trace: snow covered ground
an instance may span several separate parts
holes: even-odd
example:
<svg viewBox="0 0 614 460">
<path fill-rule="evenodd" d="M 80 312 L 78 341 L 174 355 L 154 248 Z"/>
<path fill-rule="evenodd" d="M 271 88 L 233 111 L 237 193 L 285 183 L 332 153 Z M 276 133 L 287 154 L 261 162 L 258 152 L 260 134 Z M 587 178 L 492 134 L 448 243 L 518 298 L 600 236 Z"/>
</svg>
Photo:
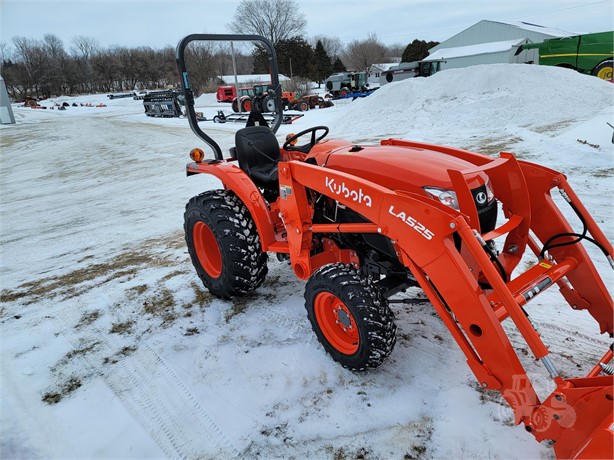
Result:
<svg viewBox="0 0 614 460">
<path fill-rule="evenodd" d="M 189 197 L 220 184 L 210 177 L 184 177 L 189 149 L 200 144 L 183 119 L 150 119 L 143 114 L 142 102 L 98 95 L 54 101 L 105 103 L 107 107 L 68 107 L 66 111 L 13 108 L 18 124 L 1 128 L 0 208 L 1 278 L 0 330 L 1 358 L 0 457 L 5 458 L 288 458 L 357 459 L 466 458 L 552 458 L 554 453 L 512 422 L 512 412 L 496 393 L 480 390 L 459 349 L 419 289 L 407 291 L 413 303 L 395 308 L 399 340 L 390 358 L 379 369 L 358 375 L 341 368 L 327 356 L 312 332 L 304 311 L 303 286 L 284 263 L 269 259 L 269 274 L 263 286 L 246 298 L 225 302 L 214 298 L 202 287 L 190 263 L 183 238 L 183 208 Z M 522 65 L 494 65 L 444 71 L 431 77 L 388 84 L 364 100 L 341 101 L 330 109 L 309 111 L 292 125 L 281 125 L 278 138 L 319 124 L 331 127 L 330 137 L 342 137 L 357 142 L 378 142 L 381 138 L 398 137 L 469 148 L 492 156 L 503 150 L 564 172 L 610 240 L 614 237 L 611 216 L 614 147 L 609 122 L 614 124 L 614 85 L 567 70 Z M 610 344 L 586 315 L 572 311 L 557 292 L 546 292 L 530 307 L 557 366 L 569 375 L 584 375 Z M 227 150 L 239 125 L 204 122 L 205 129 Z M 543 396 L 553 389 L 544 369 L 527 357 L 525 364 Z M 229 104 L 216 104 L 212 94 L 198 99 L 199 108 L 209 119 L 221 108 L 230 113 Z M 609 287 L 613 273 L 598 250 L 587 246 Z M 525 347 L 512 327 L 508 327 L 515 347 Z"/>
</svg>

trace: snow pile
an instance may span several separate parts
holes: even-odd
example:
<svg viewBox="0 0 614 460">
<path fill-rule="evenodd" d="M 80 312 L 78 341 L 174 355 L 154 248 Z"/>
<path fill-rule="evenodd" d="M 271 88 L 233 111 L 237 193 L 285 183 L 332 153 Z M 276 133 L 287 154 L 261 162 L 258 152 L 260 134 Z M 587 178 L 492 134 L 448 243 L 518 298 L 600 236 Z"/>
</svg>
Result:
<svg viewBox="0 0 614 460">
<path fill-rule="evenodd" d="M 335 135 L 343 137 L 370 138 L 374 137 L 383 138 L 390 136 L 410 138 L 424 138 L 428 135 L 434 134 L 457 138 L 460 131 L 470 135 L 506 129 L 528 128 L 534 130 L 556 130 L 558 124 L 587 119 L 599 112 L 614 105 L 614 86 L 610 83 L 566 69 L 527 65 L 499 64 L 446 70 L 427 78 L 410 79 L 386 85 L 367 98 L 355 102 L 351 109 L 340 115 L 335 126 Z"/>
</svg>

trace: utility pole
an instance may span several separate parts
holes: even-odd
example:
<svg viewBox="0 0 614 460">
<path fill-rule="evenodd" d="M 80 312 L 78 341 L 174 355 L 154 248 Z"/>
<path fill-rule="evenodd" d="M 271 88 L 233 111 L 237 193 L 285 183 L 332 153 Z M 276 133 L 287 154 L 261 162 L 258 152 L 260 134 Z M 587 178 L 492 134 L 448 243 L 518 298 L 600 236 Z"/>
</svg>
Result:
<svg viewBox="0 0 614 460">
<path fill-rule="evenodd" d="M 231 50 L 231 54 L 235 84 L 235 92 L 237 100 L 238 111 L 241 112 L 241 105 L 239 102 L 239 96 L 238 98 L 239 92 L 238 79 L 236 67 L 236 62 L 235 57 L 234 46 L 232 41 L 230 41 Z"/>
</svg>

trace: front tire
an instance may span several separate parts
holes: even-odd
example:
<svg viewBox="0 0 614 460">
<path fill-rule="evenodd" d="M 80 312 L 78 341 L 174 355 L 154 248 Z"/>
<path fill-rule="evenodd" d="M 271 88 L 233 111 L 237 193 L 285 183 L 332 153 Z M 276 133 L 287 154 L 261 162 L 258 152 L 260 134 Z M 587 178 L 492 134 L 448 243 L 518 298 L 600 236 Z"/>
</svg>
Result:
<svg viewBox="0 0 614 460">
<path fill-rule="evenodd" d="M 351 266 L 340 264 L 330 264 L 319 269 L 311 276 L 306 285 L 305 295 L 307 314 L 317 338 L 334 360 L 350 370 L 361 371 L 377 367 L 390 355 L 396 342 L 396 327 L 393 314 L 378 288 L 369 280 L 363 277 Z"/>
<path fill-rule="evenodd" d="M 184 218 L 185 237 L 191 259 L 199 277 L 207 289 L 215 296 L 226 299 L 247 294 L 261 285 L 267 274 L 267 254 L 262 252 L 260 238 L 253 219 L 243 202 L 231 190 L 211 190 L 194 197 L 187 203 Z"/>
</svg>

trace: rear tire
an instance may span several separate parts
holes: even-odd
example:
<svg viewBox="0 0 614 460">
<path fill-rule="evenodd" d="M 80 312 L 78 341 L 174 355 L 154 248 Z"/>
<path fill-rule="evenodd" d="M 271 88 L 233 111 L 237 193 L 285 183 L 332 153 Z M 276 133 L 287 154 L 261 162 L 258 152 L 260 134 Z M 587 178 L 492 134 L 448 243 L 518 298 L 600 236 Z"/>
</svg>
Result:
<svg viewBox="0 0 614 460">
<path fill-rule="evenodd" d="M 226 299 L 247 294 L 261 285 L 267 275 L 267 254 L 262 252 L 260 238 L 253 219 L 243 202 L 231 190 L 211 190 L 194 197 L 187 203 L 184 218 L 185 237 L 192 262 L 200 279 L 208 290 L 217 297 Z"/>
<path fill-rule="evenodd" d="M 234 113 L 239 112 L 239 103 L 237 98 L 234 98 L 231 104 L 231 107 Z"/>
<path fill-rule="evenodd" d="M 596 66 L 593 71 L 593 75 L 605 80 L 610 81 L 613 79 L 613 73 L 614 61 L 610 59 L 602 62 Z"/>
<path fill-rule="evenodd" d="M 252 108 L 252 102 L 251 98 L 247 97 L 241 99 L 240 104 L 242 113 L 243 112 L 251 112 Z"/>
<path fill-rule="evenodd" d="M 273 97 L 267 96 L 264 100 L 262 105 L 263 110 L 262 111 L 263 113 L 274 112 L 275 112 L 276 109 L 275 104 L 275 100 Z"/>
<path fill-rule="evenodd" d="M 391 353 L 396 342 L 396 327 L 393 314 L 378 288 L 368 279 L 360 276 L 357 270 L 348 265 L 338 264 L 330 264 L 319 269 L 311 276 L 306 285 L 305 295 L 307 314 L 317 338 L 334 360 L 350 370 L 362 371 L 379 366 Z"/>
</svg>

